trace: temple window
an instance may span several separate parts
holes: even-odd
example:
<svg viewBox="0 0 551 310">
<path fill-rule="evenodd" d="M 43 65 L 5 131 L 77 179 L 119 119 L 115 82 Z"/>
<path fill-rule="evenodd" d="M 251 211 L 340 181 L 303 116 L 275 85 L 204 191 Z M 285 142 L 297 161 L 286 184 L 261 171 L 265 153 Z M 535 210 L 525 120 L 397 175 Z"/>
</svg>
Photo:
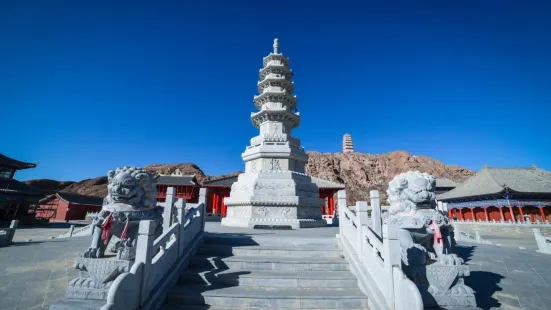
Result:
<svg viewBox="0 0 551 310">
<path fill-rule="evenodd" d="M 11 178 L 13 171 L 13 169 L 12 168 L 4 167 L 0 167 L 0 177 L 3 178 Z"/>
</svg>

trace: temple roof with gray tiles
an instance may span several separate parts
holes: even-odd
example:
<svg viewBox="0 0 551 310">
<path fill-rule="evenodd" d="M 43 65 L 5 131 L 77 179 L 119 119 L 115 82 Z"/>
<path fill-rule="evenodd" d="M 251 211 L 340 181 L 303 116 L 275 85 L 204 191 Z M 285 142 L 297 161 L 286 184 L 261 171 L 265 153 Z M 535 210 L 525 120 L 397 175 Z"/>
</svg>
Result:
<svg viewBox="0 0 551 310">
<path fill-rule="evenodd" d="M 181 186 L 197 186 L 198 184 L 195 175 L 177 175 L 179 176 L 171 175 L 161 175 L 156 178 L 156 180 L 158 185 Z"/>
<path fill-rule="evenodd" d="M 232 184 L 238 180 L 238 176 L 233 176 L 231 177 L 222 178 L 217 180 L 207 181 L 203 183 L 203 186 L 208 187 L 231 187 Z M 312 181 L 319 187 L 317 188 L 326 189 L 344 189 L 346 185 L 339 183 L 335 182 L 314 177 L 311 177 Z"/>
<path fill-rule="evenodd" d="M 446 178 L 437 178 L 436 181 L 436 188 L 454 188 L 458 186 L 460 184 Z"/>
<path fill-rule="evenodd" d="M 40 203 L 47 203 L 53 200 L 57 197 L 62 200 L 66 201 L 67 203 L 80 205 L 97 206 L 103 206 L 103 198 L 94 196 L 82 195 L 74 193 L 64 192 L 57 192 L 57 193 L 49 196 L 41 200 L 40 199 Z"/>
<path fill-rule="evenodd" d="M 533 194 L 551 194 L 551 172 L 536 167 L 524 168 L 497 168 L 485 167 L 463 183 L 452 190 L 437 196 L 437 200 L 446 201 L 474 197 L 493 195 L 503 193 L 507 190 L 511 192 Z"/>
</svg>

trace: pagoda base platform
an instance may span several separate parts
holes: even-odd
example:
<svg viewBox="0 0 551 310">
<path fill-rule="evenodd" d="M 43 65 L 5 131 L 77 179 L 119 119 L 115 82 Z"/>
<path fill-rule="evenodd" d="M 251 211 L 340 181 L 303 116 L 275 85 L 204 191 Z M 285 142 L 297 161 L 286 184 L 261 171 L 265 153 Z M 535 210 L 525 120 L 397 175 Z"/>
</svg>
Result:
<svg viewBox="0 0 551 310">
<path fill-rule="evenodd" d="M 228 206 L 228 216 L 222 219 L 221 225 L 235 227 L 263 229 L 298 229 L 305 228 L 324 227 L 328 226 L 325 220 L 314 215 L 320 213 L 319 207 L 276 206 Z M 305 215 L 304 218 L 297 218 L 296 214 Z M 307 214 L 313 214 L 314 216 L 308 218 Z"/>
</svg>

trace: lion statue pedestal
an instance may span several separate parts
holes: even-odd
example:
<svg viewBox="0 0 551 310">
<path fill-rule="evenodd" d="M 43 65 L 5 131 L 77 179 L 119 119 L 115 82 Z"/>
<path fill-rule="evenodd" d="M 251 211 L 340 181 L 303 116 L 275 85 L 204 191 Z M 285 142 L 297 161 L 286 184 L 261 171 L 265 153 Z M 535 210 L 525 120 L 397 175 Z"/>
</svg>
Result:
<svg viewBox="0 0 551 310">
<path fill-rule="evenodd" d="M 436 210 L 436 206 L 434 189 L 436 177 L 416 171 L 410 171 L 398 175 L 389 183 L 388 198 L 390 205 L 388 212 L 383 213 L 383 224 L 399 225 L 399 236 L 403 269 L 407 276 L 416 284 L 420 291 L 426 308 L 437 307 L 449 309 L 477 309 L 474 291 L 464 283 L 463 277 L 469 276 L 469 267 L 453 251 L 455 247 L 453 235 L 453 227 L 449 222 L 447 216 Z"/>
<path fill-rule="evenodd" d="M 153 220 L 156 224 L 156 237 L 162 233 L 162 207 L 157 206 L 156 198 L 157 192 L 155 179 L 153 175 L 141 168 L 135 167 L 122 167 L 108 173 L 108 194 L 104 201 L 104 205 L 102 209 L 93 220 L 93 232 L 91 245 L 75 262 L 75 268 L 80 270 L 80 276 L 69 283 L 67 298 L 84 300 L 105 300 L 110 286 L 117 276 L 130 270 L 136 256 L 136 245 L 140 220 Z M 106 256 L 105 252 L 111 240 L 112 247 L 108 250 L 115 255 Z M 113 236 L 117 240 L 112 240 Z"/>
</svg>

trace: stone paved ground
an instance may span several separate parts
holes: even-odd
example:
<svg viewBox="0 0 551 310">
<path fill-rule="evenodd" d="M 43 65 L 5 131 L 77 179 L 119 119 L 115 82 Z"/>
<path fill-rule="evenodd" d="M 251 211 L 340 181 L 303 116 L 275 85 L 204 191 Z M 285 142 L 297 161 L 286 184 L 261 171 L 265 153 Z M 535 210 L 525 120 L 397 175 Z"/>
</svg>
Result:
<svg viewBox="0 0 551 310">
<path fill-rule="evenodd" d="M 476 291 L 477 303 L 484 309 L 546 309 L 551 310 L 551 267 L 551 255 L 528 250 L 521 250 L 517 248 L 503 247 L 462 242 L 458 246 L 457 253 L 464 258 L 471 267 L 471 276 L 466 280 L 466 284 L 470 286 Z"/>
<path fill-rule="evenodd" d="M 23 227 L 17 229 L 13 239 L 15 242 L 26 241 L 30 239 L 33 241 L 40 241 L 49 239 L 52 237 L 56 237 L 62 234 L 69 232 L 71 223 L 75 225 L 75 229 L 87 225 L 87 223 L 83 221 L 68 223 L 63 222 L 55 223 L 50 223 L 36 227 Z"/>
<path fill-rule="evenodd" d="M 515 248 L 490 245 L 472 244 L 463 242 L 458 245 L 458 253 L 466 259 L 471 268 L 471 275 L 466 282 L 476 291 L 479 305 L 484 309 L 551 309 L 551 255 Z M 40 242 L 21 242 L 8 247 L 0 248 L 0 310 L 11 309 L 44 309 L 64 296 L 69 280 L 77 276 L 77 271 L 72 268 L 74 257 L 80 254 L 89 244 L 90 236 L 48 240 Z M 248 233 L 258 235 L 283 235 L 296 234 L 306 236 L 314 234 L 320 236 L 334 236 L 338 228 L 303 230 L 299 232 L 285 231 L 257 231 L 234 229 L 229 230 L 216 223 L 207 223 L 207 230 L 213 232 Z"/>
<path fill-rule="evenodd" d="M 19 242 L 7 247 L 0 248 L 0 310 L 27 309 L 46 309 L 51 304 L 64 297 L 69 280 L 77 276 L 78 271 L 72 268 L 75 257 L 87 248 L 91 237 L 79 237 L 49 240 L 28 242 Z"/>
<path fill-rule="evenodd" d="M 482 239 L 490 241 L 493 244 L 499 244 L 503 246 L 516 248 L 523 247 L 529 250 L 536 250 L 538 249 L 534 235 L 531 231 L 524 231 L 520 230 L 518 231 L 500 232 L 498 231 L 480 230 L 480 234 Z M 465 232 L 473 234 L 475 233 L 476 227 L 472 225 L 463 225 L 460 229 Z"/>
</svg>

